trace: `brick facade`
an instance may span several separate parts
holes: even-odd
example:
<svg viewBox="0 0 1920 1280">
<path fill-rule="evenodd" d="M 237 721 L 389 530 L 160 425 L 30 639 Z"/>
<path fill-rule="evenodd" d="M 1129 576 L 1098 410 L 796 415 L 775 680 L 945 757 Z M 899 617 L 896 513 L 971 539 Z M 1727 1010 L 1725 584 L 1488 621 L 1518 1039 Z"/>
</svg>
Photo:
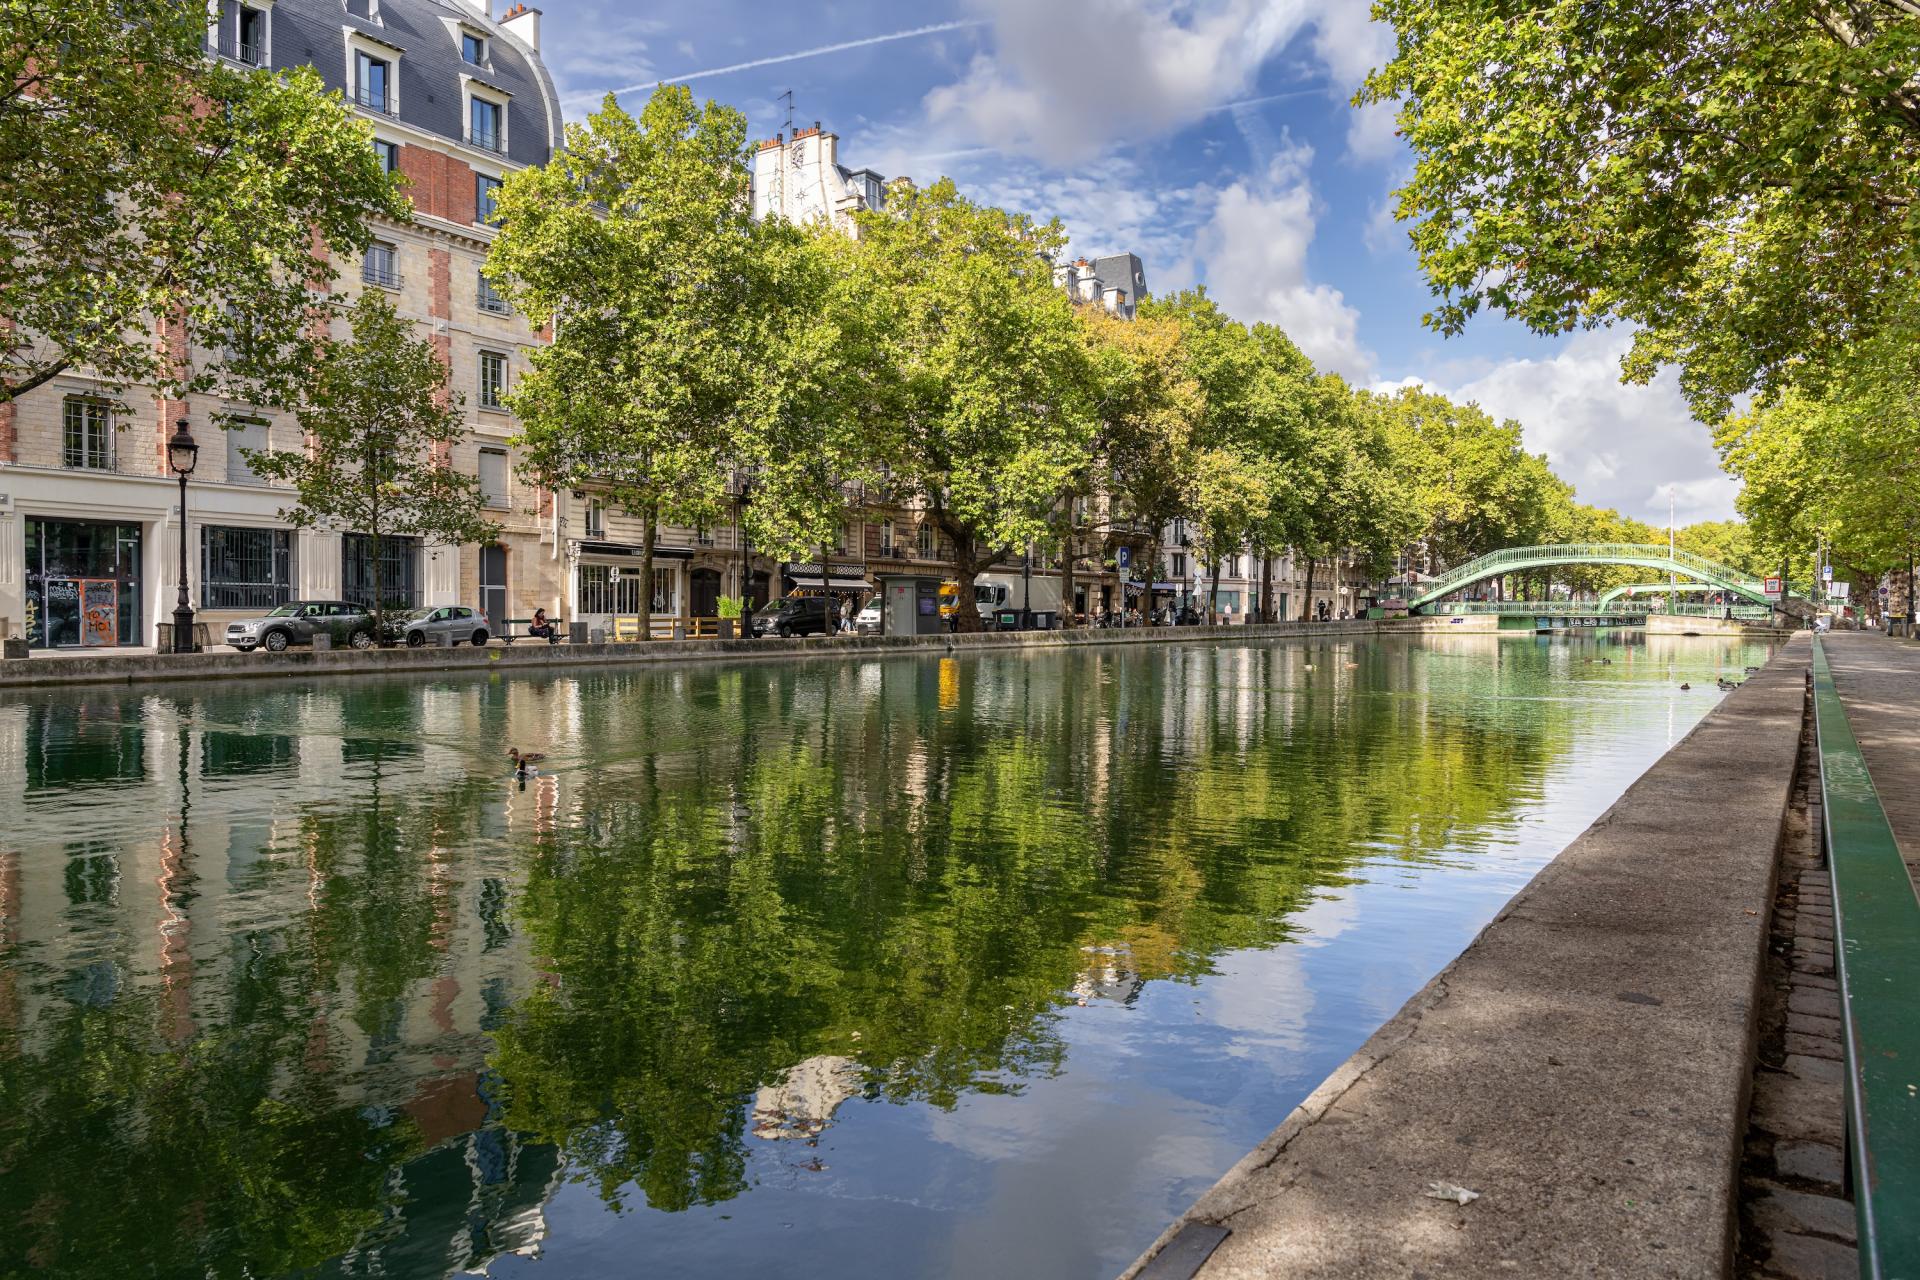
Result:
<svg viewBox="0 0 1920 1280">
<path fill-rule="evenodd" d="M 473 223 L 476 212 L 476 177 L 473 168 L 459 159 L 420 146 L 404 145 L 399 148 L 398 170 L 412 183 L 408 193 L 413 200 L 416 212 L 463 224 Z"/>
</svg>

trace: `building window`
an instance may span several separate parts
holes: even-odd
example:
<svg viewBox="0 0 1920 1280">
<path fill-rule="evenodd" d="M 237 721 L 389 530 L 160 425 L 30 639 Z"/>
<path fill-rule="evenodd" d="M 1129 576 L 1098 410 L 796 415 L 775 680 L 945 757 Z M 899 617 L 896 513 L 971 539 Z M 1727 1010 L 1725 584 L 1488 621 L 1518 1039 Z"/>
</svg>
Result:
<svg viewBox="0 0 1920 1280">
<path fill-rule="evenodd" d="M 482 271 L 478 274 L 477 297 L 477 304 L 480 310 L 493 314 L 502 315 L 510 314 L 512 308 L 504 296 L 497 291 Z"/>
<path fill-rule="evenodd" d="M 469 101 L 469 118 L 468 143 L 493 152 L 504 152 L 504 109 L 500 104 L 474 95 Z"/>
<path fill-rule="evenodd" d="M 25 520 L 25 592 L 31 608 L 27 632 L 30 647 L 48 647 L 132 644 L 139 643 L 142 551 L 140 526 L 29 518 Z"/>
<path fill-rule="evenodd" d="M 476 173 L 476 221 L 483 224 L 490 223 L 497 208 L 498 198 L 503 182 L 498 178 Z"/>
<path fill-rule="evenodd" d="M 1185 553 L 1174 553 L 1171 557 L 1171 576 L 1177 579 L 1187 576 L 1187 558 Z"/>
<path fill-rule="evenodd" d="M 892 521 L 878 521 L 878 540 L 880 555 L 885 556 L 891 556 L 894 546 Z"/>
<path fill-rule="evenodd" d="M 508 455 L 503 449 L 480 449 L 479 456 L 479 477 L 483 501 L 487 507 L 503 509 L 509 506 L 508 475 Z"/>
<path fill-rule="evenodd" d="M 270 446 L 270 429 L 267 421 L 255 419 L 241 419 L 226 428 L 227 460 L 226 476 L 229 483 L 252 484 L 264 483 L 251 467 L 246 451 L 257 453 L 266 452 Z"/>
<path fill-rule="evenodd" d="M 645 607 L 638 567 L 584 564 L 579 567 L 578 612 L 582 614 L 633 615 L 641 613 Z M 675 613 L 675 573 L 673 569 L 655 568 L 651 610 L 655 614 Z"/>
<path fill-rule="evenodd" d="M 420 539 L 413 537 L 387 536 L 380 539 L 381 591 L 387 608 L 417 608 L 420 601 L 419 561 Z M 342 567 L 343 599 L 369 608 L 374 602 L 372 540 L 367 534 L 347 533 L 342 540 Z"/>
<path fill-rule="evenodd" d="M 465 62 L 478 66 L 484 66 L 486 62 L 486 50 L 487 42 L 484 37 L 468 32 L 462 32 L 462 55 Z"/>
<path fill-rule="evenodd" d="M 265 610 L 290 602 L 295 596 L 291 570 L 291 535 L 287 530 L 216 526 L 202 527 L 202 608 Z"/>
<path fill-rule="evenodd" d="M 594 538 L 604 538 L 606 529 L 604 503 L 598 498 L 588 500 L 586 515 L 586 535 Z"/>
<path fill-rule="evenodd" d="M 931 523 L 923 522 L 917 526 L 916 535 L 916 546 L 917 552 L 922 559 L 932 559 L 935 545 L 935 532 Z"/>
<path fill-rule="evenodd" d="M 392 243 L 374 241 L 369 244 L 363 259 L 363 282 L 390 289 L 399 289 L 400 277 L 397 268 L 397 249 Z"/>
<path fill-rule="evenodd" d="M 393 174 L 399 172 L 399 144 L 375 138 L 373 142 L 373 148 L 382 168 L 386 173 Z"/>
<path fill-rule="evenodd" d="M 66 467 L 102 470 L 112 470 L 112 454 L 113 421 L 110 406 L 103 401 L 74 397 L 66 400 L 63 407 L 63 462 Z"/>
<path fill-rule="evenodd" d="M 232 6 L 233 30 L 230 34 L 222 27 L 220 54 L 228 59 L 247 66 L 261 66 L 267 60 L 267 14 L 264 10 L 237 4 Z"/>
<path fill-rule="evenodd" d="M 387 114 L 392 114 L 391 85 L 391 65 L 388 61 L 360 51 L 356 56 L 356 76 L 355 97 L 359 105 Z"/>
<path fill-rule="evenodd" d="M 479 357 L 479 402 L 482 409 L 503 410 L 507 383 L 507 357 L 502 353 L 482 351 Z"/>
</svg>

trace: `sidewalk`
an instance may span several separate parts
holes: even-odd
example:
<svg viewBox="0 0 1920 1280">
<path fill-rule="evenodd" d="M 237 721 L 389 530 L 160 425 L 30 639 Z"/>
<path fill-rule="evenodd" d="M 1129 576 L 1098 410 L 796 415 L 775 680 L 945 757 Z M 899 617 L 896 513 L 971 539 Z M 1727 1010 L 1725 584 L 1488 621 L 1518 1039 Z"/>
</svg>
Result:
<svg viewBox="0 0 1920 1280">
<path fill-rule="evenodd" d="M 1834 680 L 1883 807 L 1910 873 L 1920 882 L 1920 644 L 1892 638 L 1876 632 L 1836 632 L 1822 637 Z"/>
</svg>

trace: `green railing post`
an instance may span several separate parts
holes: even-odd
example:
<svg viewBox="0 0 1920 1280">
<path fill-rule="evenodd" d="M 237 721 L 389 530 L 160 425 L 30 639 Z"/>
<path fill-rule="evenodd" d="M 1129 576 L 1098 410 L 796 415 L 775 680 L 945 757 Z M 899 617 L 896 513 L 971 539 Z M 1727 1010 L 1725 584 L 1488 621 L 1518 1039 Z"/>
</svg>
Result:
<svg viewBox="0 0 1920 1280">
<path fill-rule="evenodd" d="M 1870 1280 L 1920 1280 L 1920 902 L 1835 687 L 1823 644 L 1816 637 L 1813 650 L 1814 709 L 1824 817 L 1823 835 L 1831 873 L 1835 920 L 1834 954 L 1843 1021 L 1849 1166 L 1856 1205 L 1860 1274 Z"/>
</svg>

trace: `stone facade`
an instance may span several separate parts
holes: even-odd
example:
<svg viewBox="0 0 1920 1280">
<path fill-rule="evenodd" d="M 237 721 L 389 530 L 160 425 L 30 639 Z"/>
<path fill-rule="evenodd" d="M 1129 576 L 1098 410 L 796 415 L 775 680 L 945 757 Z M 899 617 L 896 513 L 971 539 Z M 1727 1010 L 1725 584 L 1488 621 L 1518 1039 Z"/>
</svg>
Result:
<svg viewBox="0 0 1920 1280">
<path fill-rule="evenodd" d="M 250 44 L 236 38 L 243 5 L 225 0 L 210 10 L 208 52 L 241 64 L 281 68 L 310 63 L 373 126 L 416 206 L 410 223 L 372 227 L 390 257 L 336 265 L 345 295 L 382 287 L 440 351 L 465 409 L 469 432 L 448 458 L 457 471 L 480 474 L 483 449 L 507 454 L 503 490 L 490 495 L 491 516 L 503 527 L 484 594 L 481 547 L 420 547 L 413 551 L 414 598 L 419 604 L 468 603 L 504 618 L 564 609 L 568 589 L 557 546 L 565 527 L 552 494 L 521 481 L 507 441 L 519 431 L 513 416 L 482 402 L 482 353 L 502 358 L 508 387 L 525 370 L 527 349 L 544 338 L 482 289 L 481 270 L 494 230 L 481 222 L 481 182 L 547 159 L 561 136 L 561 108 L 538 51 L 538 12 L 520 7 L 496 21 L 486 3 L 396 0 L 345 8 L 331 0 L 279 0 L 250 9 Z M 189 596 L 216 640 L 229 619 L 260 613 L 272 600 L 343 596 L 343 531 L 294 531 L 280 514 L 288 495 L 248 473 L 240 446 L 285 448 L 299 441 L 299 422 L 288 412 L 206 396 L 161 401 L 150 388 L 114 388 L 78 368 L 29 393 L 0 415 L 0 625 L 15 636 L 27 631 L 31 602 L 37 644 L 152 645 L 175 602 L 180 525 L 177 479 L 167 469 L 164 443 L 177 418 L 187 418 L 201 447 L 187 500 Z M 237 539 L 259 548 L 284 537 L 283 563 L 268 566 L 267 581 L 234 582 L 209 551 L 209 539 Z M 101 625 L 49 627 L 56 609 L 74 599 L 115 603 L 88 611 Z M 101 558 L 70 555 L 75 543 L 96 548 L 108 536 L 119 540 L 114 580 L 96 579 Z M 501 103 L 496 133 L 476 134 L 469 121 L 475 99 Z M 214 415 L 237 413 L 259 420 L 246 437 L 219 429 Z M 362 54 L 384 62 L 378 80 L 357 60 Z M 183 358 L 209 358 L 166 333 Z"/>
</svg>

